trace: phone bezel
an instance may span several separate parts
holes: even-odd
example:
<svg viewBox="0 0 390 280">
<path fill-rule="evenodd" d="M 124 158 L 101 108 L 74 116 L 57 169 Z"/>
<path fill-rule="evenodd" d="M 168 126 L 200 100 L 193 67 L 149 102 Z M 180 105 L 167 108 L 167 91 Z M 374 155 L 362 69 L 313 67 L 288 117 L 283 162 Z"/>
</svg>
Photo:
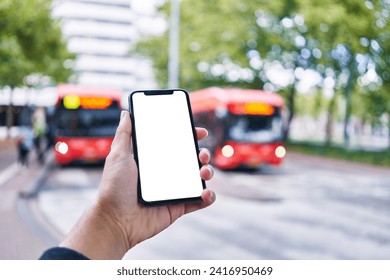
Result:
<svg viewBox="0 0 390 280">
<path fill-rule="evenodd" d="M 137 164 L 138 177 L 137 192 L 138 201 L 143 204 L 149 206 L 157 206 L 177 204 L 188 203 L 192 203 L 201 202 L 202 200 L 201 196 L 181 198 L 164 200 L 159 200 L 149 201 L 145 200 L 142 196 L 142 184 L 140 176 L 139 163 L 137 144 L 136 135 L 136 117 L 134 114 L 134 109 L 132 99 L 135 94 L 139 93 L 143 93 L 150 96 L 157 95 L 168 95 L 173 94 L 174 91 L 180 91 L 184 93 L 186 97 L 187 108 L 189 115 L 190 123 L 194 141 L 194 148 L 197 156 L 196 157 L 198 161 L 199 171 L 202 165 L 200 161 L 198 156 L 199 152 L 199 147 L 196 134 L 196 130 L 194 124 L 190 100 L 189 95 L 187 91 L 183 89 L 178 88 L 176 89 L 146 90 L 136 90 L 131 93 L 128 98 L 129 104 L 129 109 L 131 117 L 132 125 L 132 142 L 133 148 L 134 158 Z M 199 177 L 201 181 L 202 187 L 204 189 L 206 188 L 206 184 L 204 180 Z"/>
</svg>

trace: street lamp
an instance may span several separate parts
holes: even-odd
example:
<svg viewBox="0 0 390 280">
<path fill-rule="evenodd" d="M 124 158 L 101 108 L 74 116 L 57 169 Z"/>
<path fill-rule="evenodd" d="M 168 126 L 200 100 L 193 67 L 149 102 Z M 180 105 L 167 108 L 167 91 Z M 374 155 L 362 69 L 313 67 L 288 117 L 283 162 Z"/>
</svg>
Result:
<svg viewBox="0 0 390 280">
<path fill-rule="evenodd" d="M 169 45 L 169 51 L 168 74 L 168 88 L 178 88 L 179 64 L 179 35 L 180 13 L 180 0 L 171 0 L 171 9 L 170 22 Z"/>
</svg>

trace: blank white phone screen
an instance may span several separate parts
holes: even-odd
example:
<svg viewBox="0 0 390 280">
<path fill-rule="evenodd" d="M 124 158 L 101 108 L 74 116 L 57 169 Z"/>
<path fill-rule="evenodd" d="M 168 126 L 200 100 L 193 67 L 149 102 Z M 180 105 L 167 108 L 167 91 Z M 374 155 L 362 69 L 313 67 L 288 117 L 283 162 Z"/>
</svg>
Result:
<svg viewBox="0 0 390 280">
<path fill-rule="evenodd" d="M 186 93 L 182 91 L 177 90 L 170 94 L 149 94 L 147 95 L 143 92 L 136 92 L 132 94 L 133 114 L 135 124 L 134 128 L 135 132 L 138 155 L 138 165 L 142 199 L 147 202 L 151 202 L 200 197 L 203 189 L 199 171 L 198 156 L 195 146 L 191 122 L 189 109 L 187 105 Z"/>
</svg>

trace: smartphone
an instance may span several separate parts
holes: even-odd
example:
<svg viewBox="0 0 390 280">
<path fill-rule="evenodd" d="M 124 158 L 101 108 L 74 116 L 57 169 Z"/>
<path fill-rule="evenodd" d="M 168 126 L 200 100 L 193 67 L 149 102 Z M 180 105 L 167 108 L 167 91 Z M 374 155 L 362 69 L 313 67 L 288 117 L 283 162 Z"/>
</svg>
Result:
<svg viewBox="0 0 390 280">
<path fill-rule="evenodd" d="M 133 127 L 132 136 L 134 157 L 138 166 L 138 197 L 140 202 L 146 205 L 159 205 L 194 202 L 201 201 L 201 193 L 206 186 L 200 175 L 201 164 L 198 157 L 199 150 L 193 121 L 189 95 L 184 89 L 170 89 L 168 90 L 141 90 L 132 92 L 129 97 L 129 104 Z"/>
</svg>

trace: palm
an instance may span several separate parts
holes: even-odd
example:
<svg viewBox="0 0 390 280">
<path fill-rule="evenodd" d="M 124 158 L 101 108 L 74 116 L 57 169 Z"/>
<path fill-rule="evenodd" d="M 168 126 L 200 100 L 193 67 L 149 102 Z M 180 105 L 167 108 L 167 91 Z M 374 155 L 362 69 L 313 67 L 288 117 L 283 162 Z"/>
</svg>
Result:
<svg viewBox="0 0 390 280">
<path fill-rule="evenodd" d="M 144 239 L 147 239 L 155 235 L 165 229 L 180 217 L 186 213 L 186 205 L 184 204 L 171 205 L 150 207 L 137 203 L 137 207 L 135 207 L 130 215 L 135 219 L 135 225 L 140 228 L 147 230 L 143 234 Z M 133 166 L 132 170 L 136 171 L 137 167 L 135 164 L 134 160 L 131 161 Z M 132 197 L 136 198 L 137 194 L 132 189 Z M 132 177 L 137 179 L 137 176 Z"/>
<path fill-rule="evenodd" d="M 106 160 L 106 164 L 103 173 L 99 197 L 100 205 L 105 205 L 104 210 L 112 216 L 124 231 L 131 247 L 138 243 L 155 235 L 163 230 L 184 214 L 203 208 L 211 204 L 215 198 L 205 197 L 206 201 L 192 204 L 181 204 L 155 207 L 145 206 L 138 202 L 137 188 L 138 172 L 137 164 L 131 155 L 131 143 L 130 139 L 131 132 L 130 127 L 124 127 L 123 131 L 118 129 L 117 135 L 109 155 Z M 197 134 L 199 141 L 207 136 L 207 131 L 203 129 L 197 129 Z M 206 180 L 211 178 L 212 174 L 208 171 L 201 169 L 201 177 Z M 210 156 L 200 161 L 207 165 Z M 205 153 L 201 153 L 204 158 Z"/>
</svg>

